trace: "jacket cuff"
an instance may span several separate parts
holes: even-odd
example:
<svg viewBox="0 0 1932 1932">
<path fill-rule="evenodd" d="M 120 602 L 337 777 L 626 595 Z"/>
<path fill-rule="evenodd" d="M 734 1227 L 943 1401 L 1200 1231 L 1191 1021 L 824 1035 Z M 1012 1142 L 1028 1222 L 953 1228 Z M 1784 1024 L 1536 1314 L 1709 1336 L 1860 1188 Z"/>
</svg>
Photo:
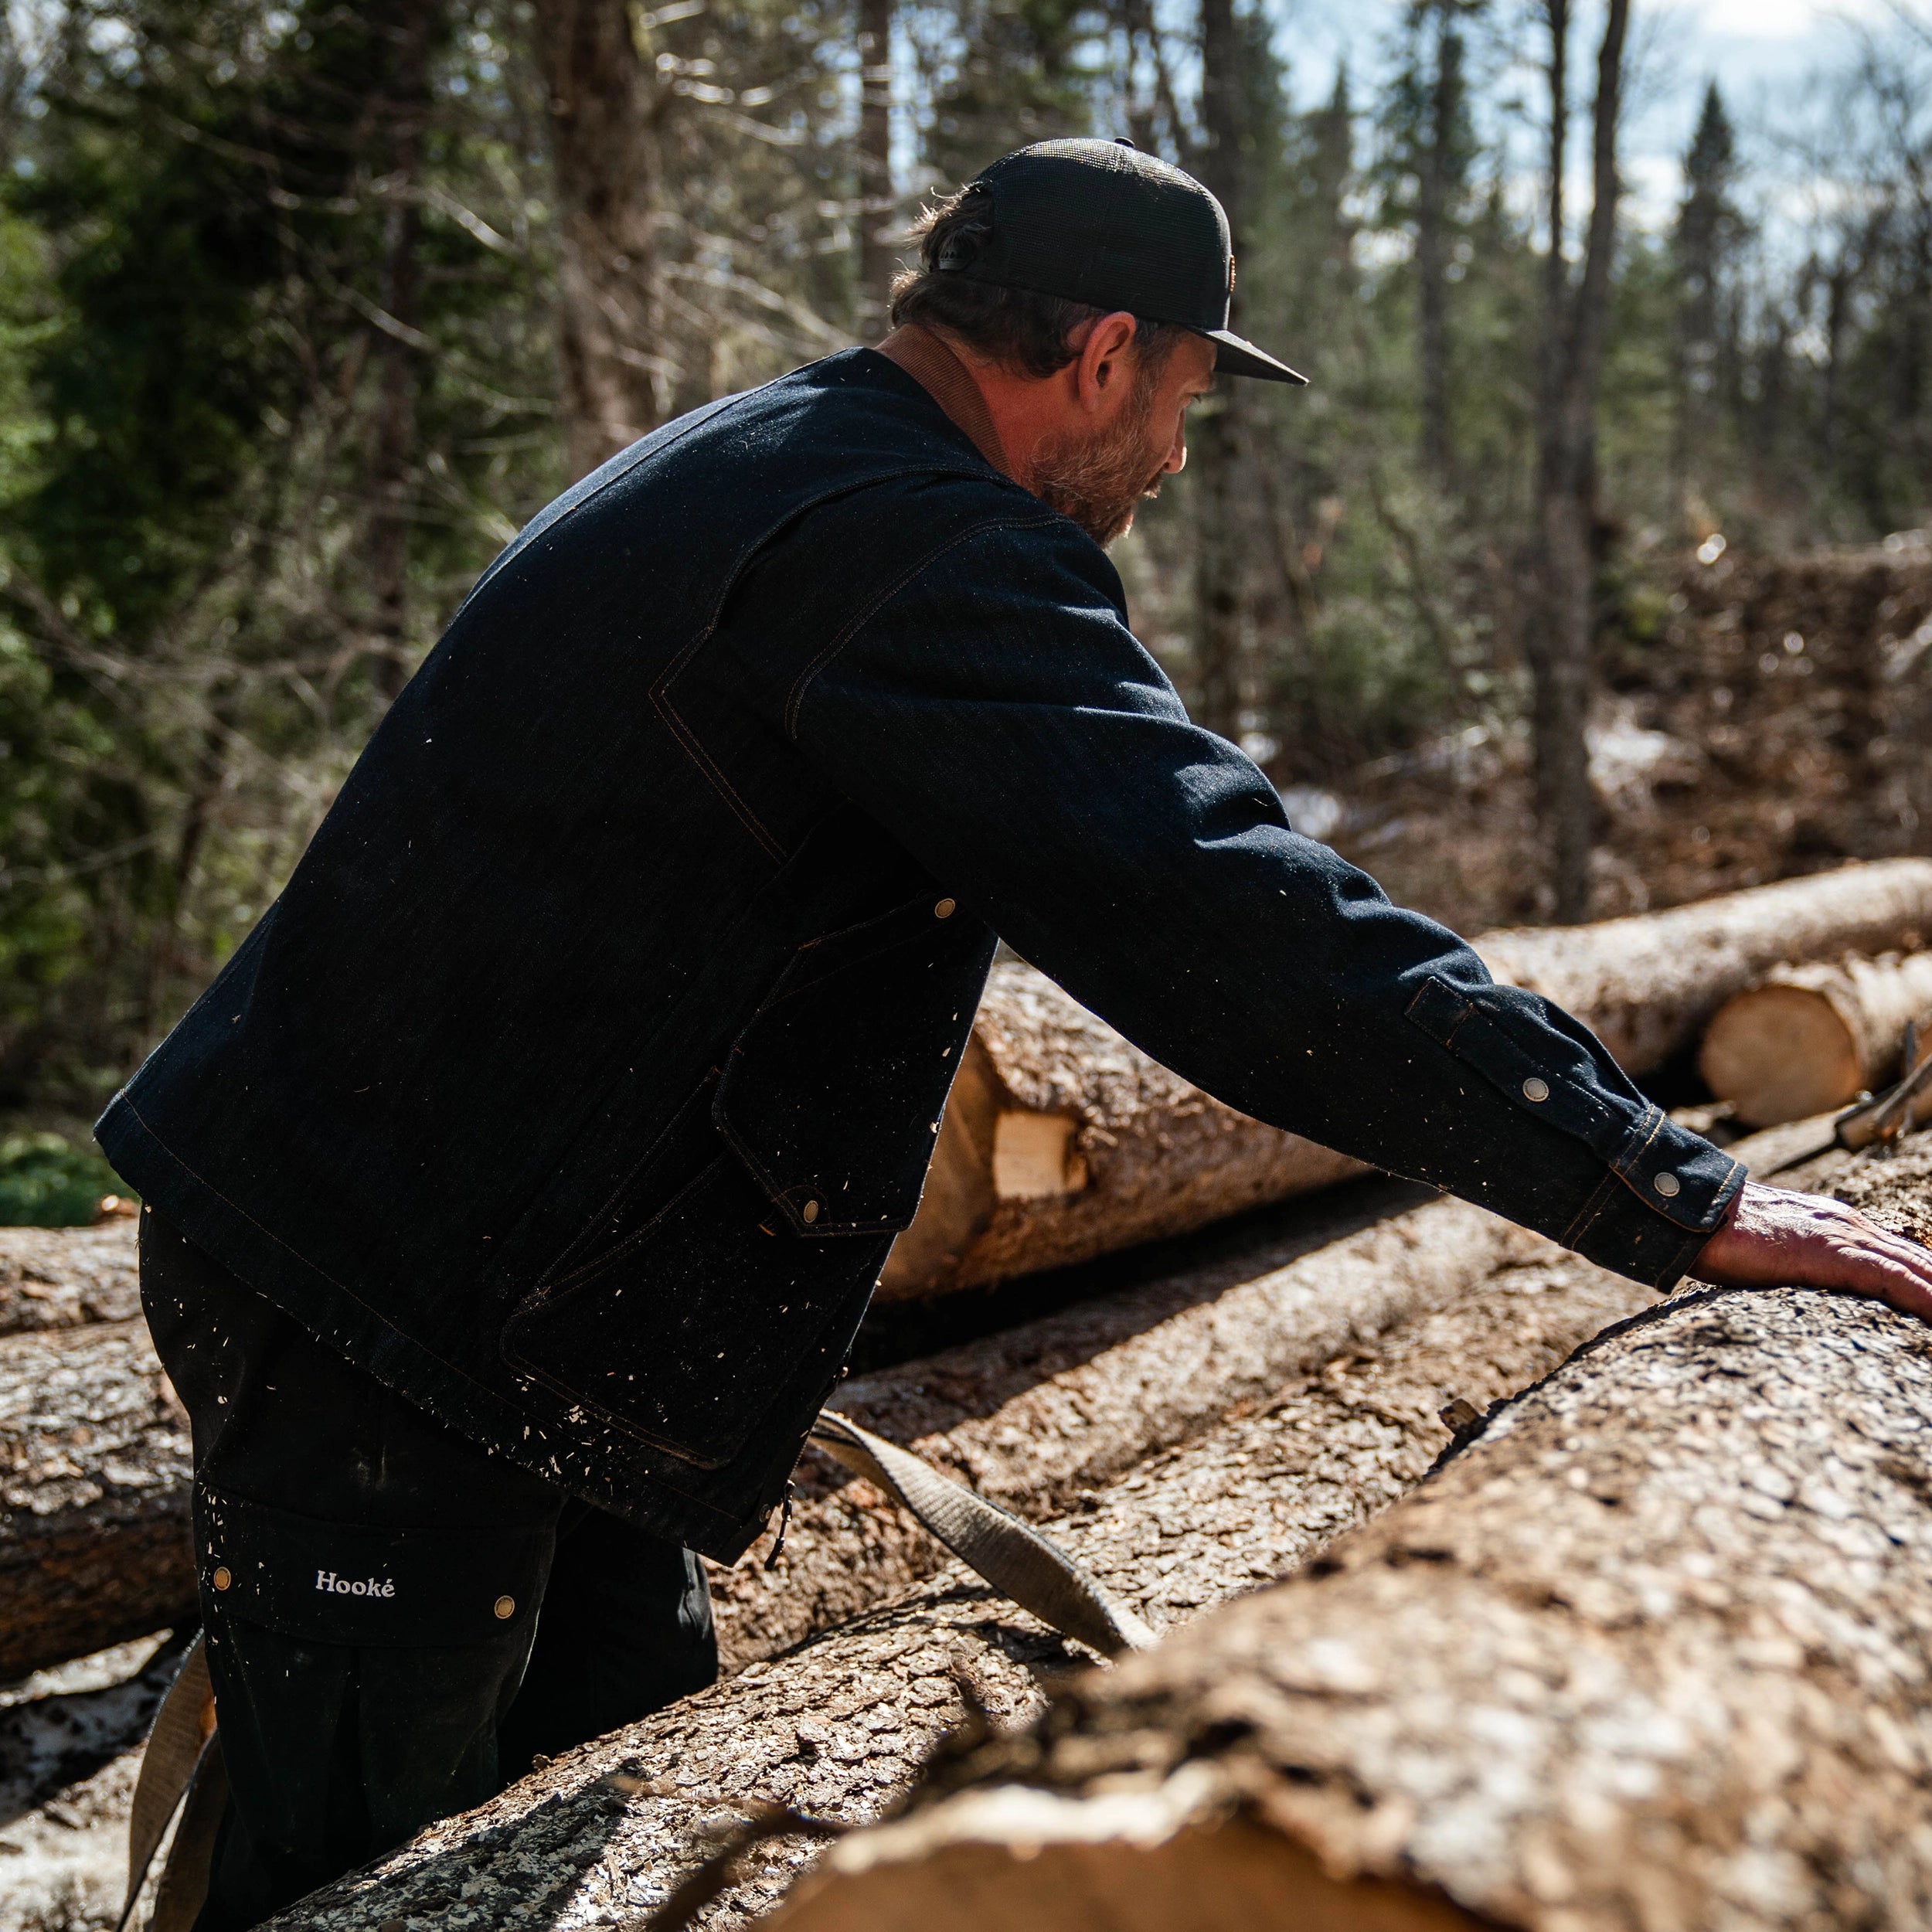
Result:
<svg viewBox="0 0 1932 1932">
<path fill-rule="evenodd" d="M 1601 1182 L 1558 1239 L 1593 1262 L 1664 1291 L 1681 1280 L 1722 1222 L 1748 1175 L 1744 1166 L 1706 1140 L 1672 1122 L 1653 1105 L 1630 1129 L 1626 1141 Z"/>
</svg>

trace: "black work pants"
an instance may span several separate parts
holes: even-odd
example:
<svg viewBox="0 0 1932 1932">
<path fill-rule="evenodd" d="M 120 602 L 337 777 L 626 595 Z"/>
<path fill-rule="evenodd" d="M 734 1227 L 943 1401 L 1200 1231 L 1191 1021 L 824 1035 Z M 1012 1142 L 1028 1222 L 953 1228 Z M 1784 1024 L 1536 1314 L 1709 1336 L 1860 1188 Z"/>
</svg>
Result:
<svg viewBox="0 0 1932 1932">
<path fill-rule="evenodd" d="M 546 1756 L 618 1726 L 713 1681 L 716 1656 L 708 1593 L 696 1557 L 576 1499 L 455 1434 L 342 1358 L 149 1211 L 141 1217 L 141 1267 L 143 1301 L 160 1357 L 193 1425 L 196 1562 L 230 1794 L 198 1932 L 239 1932 L 406 1838 L 432 1820 L 479 1803 Z"/>
</svg>

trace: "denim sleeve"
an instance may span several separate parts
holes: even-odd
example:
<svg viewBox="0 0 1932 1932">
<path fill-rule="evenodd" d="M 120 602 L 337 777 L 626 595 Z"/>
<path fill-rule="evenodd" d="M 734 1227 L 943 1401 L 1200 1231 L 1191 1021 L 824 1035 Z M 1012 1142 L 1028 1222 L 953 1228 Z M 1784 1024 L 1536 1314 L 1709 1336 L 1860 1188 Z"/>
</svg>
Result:
<svg viewBox="0 0 1932 1932">
<path fill-rule="evenodd" d="M 1234 747 L 1191 724 L 1170 685 L 1128 630 L 1113 567 L 1073 527 L 1055 519 L 982 527 L 903 574 L 825 643 L 791 686 L 784 722 L 804 754 L 836 788 L 872 814 L 1016 950 L 1160 1062 L 1242 1111 L 1484 1205 L 1634 1279 L 1665 1288 L 1689 1267 L 1743 1180 L 1740 1165 L 1646 1100 L 1585 1026 L 1535 995 L 1495 985 L 1477 956 L 1447 928 L 1393 904 L 1368 876 L 1291 828 L 1267 778 Z"/>
</svg>

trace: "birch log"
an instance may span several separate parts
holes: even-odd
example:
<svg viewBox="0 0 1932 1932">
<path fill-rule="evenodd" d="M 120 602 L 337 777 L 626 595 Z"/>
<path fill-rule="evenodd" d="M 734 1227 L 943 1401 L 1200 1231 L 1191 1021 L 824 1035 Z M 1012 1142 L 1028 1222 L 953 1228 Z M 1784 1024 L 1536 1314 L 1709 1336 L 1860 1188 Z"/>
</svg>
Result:
<svg viewBox="0 0 1932 1932">
<path fill-rule="evenodd" d="M 156 1629 L 193 1613 L 196 1596 L 188 1522 L 192 1459 L 185 1417 L 167 1386 L 141 1321 L 138 1319 L 16 1334 L 0 1341 L 0 1682 Z"/>
<path fill-rule="evenodd" d="M 1665 911 L 1573 927 L 1496 930 L 1473 942 L 1496 978 L 1540 993 L 1590 1024 L 1627 1072 L 1645 1073 L 1694 1042 L 1719 1006 L 1776 966 L 1837 958 L 1849 952 L 1912 951 L 1932 941 L 1932 859 L 1903 859 L 1845 866 L 1833 872 L 1753 889 Z"/>
<path fill-rule="evenodd" d="M 288 1932 L 376 1932 L 389 1922 L 512 1924 L 538 1931 L 638 1923 L 715 1845 L 718 1828 L 774 1801 L 845 1824 L 876 1818 L 896 1802 L 942 1733 L 964 1720 L 962 1681 L 1002 1724 L 1029 1720 L 1074 1661 L 1053 1635 L 953 1566 L 887 1606 L 545 1767 L 478 1811 L 438 1825 L 379 1865 L 314 1896 L 277 1923 Z M 1454 1396 L 1483 1405 L 1554 1366 L 1579 1341 L 1651 1299 L 1648 1291 L 1566 1257 L 1500 1272 L 1477 1288 L 1413 1318 L 1174 1451 L 1094 1491 L 1049 1528 L 1053 1537 L 1156 1624 L 1172 1624 L 1274 1577 L 1395 1500 L 1421 1475 L 1448 1435 L 1437 1412 Z M 763 1915 L 816 1848 L 789 1837 L 762 1845 L 701 1923 L 707 1932 L 731 1932 Z"/>
<path fill-rule="evenodd" d="M 1898 1076 L 1907 1026 L 1916 1026 L 1923 1043 L 1918 1060 L 1932 1051 L 1932 951 L 1780 968 L 1725 1003 L 1709 1023 L 1699 1054 L 1699 1072 L 1716 1098 L 1733 1103 L 1738 1119 L 1753 1127 L 1768 1127 L 1847 1106 L 1863 1090 L 1876 1089 Z"/>
<path fill-rule="evenodd" d="M 879 1290 L 886 1300 L 946 1292 L 1080 1261 L 1103 1253 L 1175 1234 L 1368 1171 L 1359 1162 L 1235 1111 L 1161 1066 L 1032 968 L 1015 962 L 994 969 L 948 1103 L 917 1217 L 893 1248 Z"/>
<path fill-rule="evenodd" d="M 1611 1331 L 1489 1420 L 1434 1481 L 1287 1583 L 1225 1607 L 1144 1655 L 1070 1685 L 1046 1722 L 940 1772 L 926 1808 L 838 1845 L 771 1921 L 775 1932 L 966 1932 L 966 1927 L 1206 1932 L 1497 1927 L 1546 1932 L 1919 1927 L 1932 1921 L 1932 1838 L 1923 1825 L 1932 1759 L 1932 1331 L 1913 1319 L 1857 1299 L 1781 1290 L 1693 1292 Z"/>
</svg>

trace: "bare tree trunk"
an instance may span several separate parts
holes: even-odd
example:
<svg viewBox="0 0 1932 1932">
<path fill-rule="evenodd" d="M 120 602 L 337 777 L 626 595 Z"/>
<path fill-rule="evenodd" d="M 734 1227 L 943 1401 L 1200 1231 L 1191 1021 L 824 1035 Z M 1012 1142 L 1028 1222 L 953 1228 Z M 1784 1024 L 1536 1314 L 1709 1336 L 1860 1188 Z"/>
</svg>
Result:
<svg viewBox="0 0 1932 1932">
<path fill-rule="evenodd" d="M 1572 923 L 1588 916 L 1594 813 L 1586 733 L 1591 689 L 1596 497 L 1595 425 L 1611 285 L 1618 190 L 1615 155 L 1629 0 L 1609 0 L 1600 54 L 1593 126 L 1593 203 L 1581 278 L 1573 291 L 1563 252 L 1563 169 L 1566 146 L 1568 0 L 1547 0 L 1550 39 L 1549 257 L 1546 266 L 1547 335 L 1539 484 L 1543 607 L 1531 639 L 1537 779 L 1558 922 Z"/>
<path fill-rule="evenodd" d="M 580 477 L 655 426 L 662 414 L 661 384 L 667 372 L 659 348 L 655 272 L 658 248 L 652 209 L 659 175 L 651 80 L 640 60 L 625 0 L 534 0 L 536 41 L 548 94 L 560 253 L 559 314 L 562 402 L 571 474 Z"/>
<path fill-rule="evenodd" d="M 1454 173 L 1454 148 L 1462 96 L 1462 42 L 1454 22 L 1453 0 L 1436 0 L 1434 66 L 1428 107 L 1428 130 L 1418 179 L 1416 264 L 1418 305 L 1418 351 L 1421 389 L 1421 454 L 1423 464 L 1438 480 L 1448 478 L 1454 468 L 1450 388 L 1447 311 L 1450 256 L 1450 200 Z"/>
<path fill-rule="evenodd" d="M 1242 382 L 1222 379 L 1210 406 L 1200 414 L 1192 431 L 1192 460 L 1199 471 L 1196 483 L 1195 657 L 1198 691 L 1197 723 L 1236 742 L 1241 736 L 1245 547 L 1240 536 L 1245 396 Z M 1246 220 L 1244 137 L 1240 36 L 1232 0 L 1201 0 L 1201 116 L 1205 141 L 1194 164 L 1196 173 L 1221 202 L 1229 220 L 1238 264 Z"/>
<path fill-rule="evenodd" d="M 862 336 L 872 336 L 884 330 L 890 283 L 898 259 L 890 241 L 896 202 L 890 165 L 893 0 L 859 0 L 859 49 L 861 71 L 861 107 L 859 142 L 859 230 L 860 240 L 859 323 Z"/>
<path fill-rule="evenodd" d="M 384 30 L 396 42 L 389 96 L 375 109 L 387 122 L 385 227 L 381 308 L 389 321 L 376 345 L 379 400 L 369 488 L 372 509 L 369 556 L 373 633 L 379 649 L 373 676 L 384 699 L 393 699 L 410 675 L 409 562 L 413 520 L 412 482 L 417 444 L 417 405 L 425 346 L 420 329 L 420 185 L 430 100 L 429 57 L 440 22 L 440 0 L 415 0 Z"/>
</svg>

